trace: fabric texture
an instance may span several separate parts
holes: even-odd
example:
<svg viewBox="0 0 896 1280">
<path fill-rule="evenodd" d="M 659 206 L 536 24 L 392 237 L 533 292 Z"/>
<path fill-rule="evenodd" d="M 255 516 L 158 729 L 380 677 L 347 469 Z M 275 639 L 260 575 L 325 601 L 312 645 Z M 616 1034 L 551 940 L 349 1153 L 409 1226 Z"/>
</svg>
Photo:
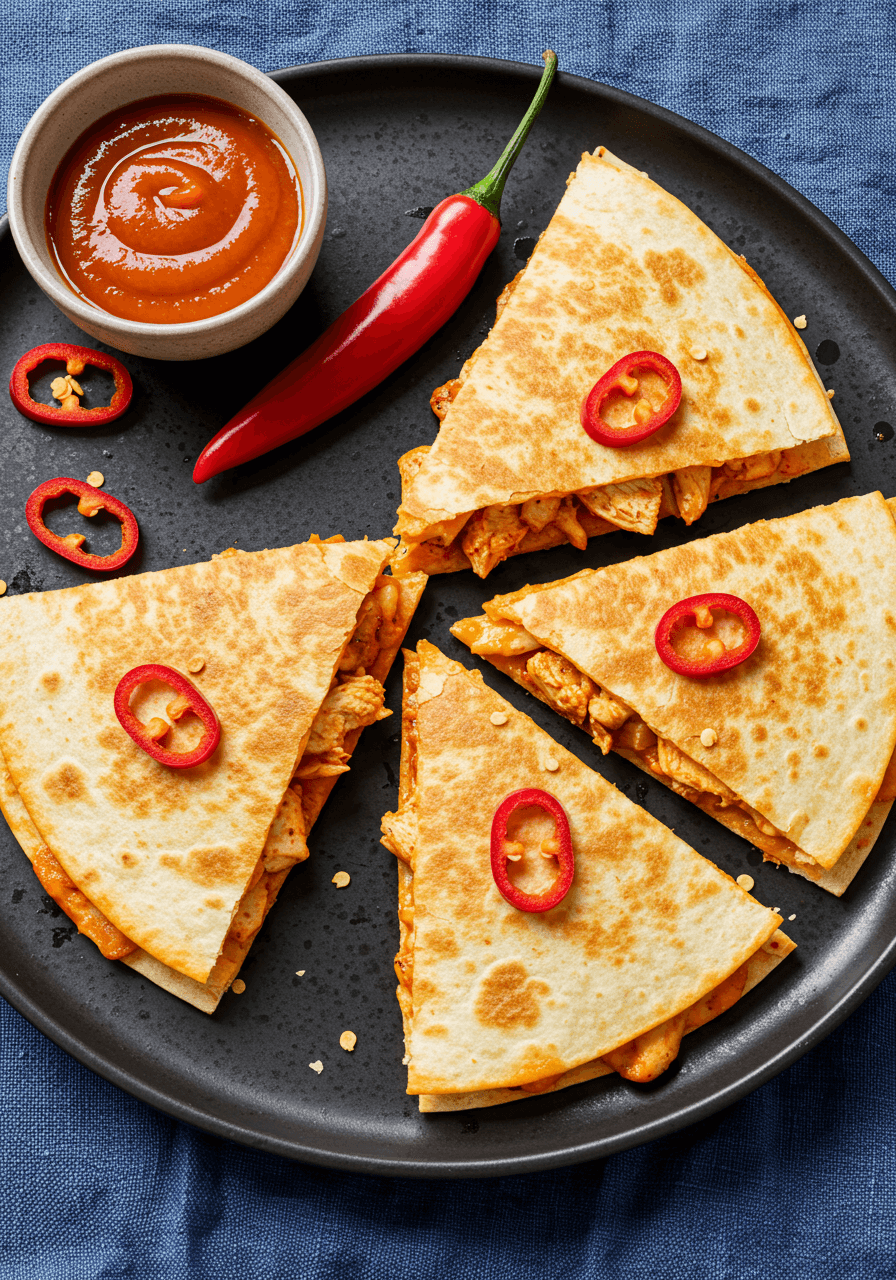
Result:
<svg viewBox="0 0 896 1280">
<path fill-rule="evenodd" d="M 295 1165 L 206 1136 L 128 1097 L 74 1062 L 0 1001 L 0 1280 L 216 1280 L 235 1269 L 244 1280 L 491 1278 L 762 1280 L 771 1275 L 874 1279 L 896 1275 L 896 1108 L 892 1068 L 896 973 L 844 1025 L 793 1067 L 732 1108 L 678 1135 L 584 1166 L 492 1182 L 434 1183 L 356 1176 Z M 247 0 L 105 0 L 6 0 L 0 64 L 0 173 L 3 183 L 14 144 L 31 113 L 62 80 L 91 60 L 127 47 L 162 42 L 207 43 L 266 69 L 335 57 L 388 52 L 458 52 L 538 63 L 543 46 L 555 47 L 565 70 L 614 84 L 681 113 L 737 144 L 794 185 L 843 228 L 891 281 L 896 282 L 894 203 L 896 8 L 887 0 L 834 0 L 823 6 L 799 0 L 573 0 Z"/>
</svg>

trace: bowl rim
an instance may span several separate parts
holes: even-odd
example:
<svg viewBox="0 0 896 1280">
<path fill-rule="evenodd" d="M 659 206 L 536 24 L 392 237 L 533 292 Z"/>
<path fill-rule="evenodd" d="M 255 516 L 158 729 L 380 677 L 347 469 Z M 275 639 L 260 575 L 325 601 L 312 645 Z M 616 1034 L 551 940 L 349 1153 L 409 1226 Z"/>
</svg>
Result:
<svg viewBox="0 0 896 1280">
<path fill-rule="evenodd" d="M 59 84 L 34 112 L 16 144 L 10 164 L 7 185 L 7 211 L 10 230 L 22 260 L 41 288 L 60 309 L 71 312 L 87 323 L 100 325 L 132 338 L 150 338 L 160 335 L 204 336 L 241 320 L 269 304 L 287 280 L 300 273 L 308 256 L 319 242 L 327 216 L 327 179 L 321 150 L 309 121 L 287 92 L 269 75 L 235 56 L 202 45 L 180 44 L 157 44 L 125 49 L 92 62 Z M 310 193 L 302 183 L 304 226 L 298 243 L 291 256 L 259 292 L 227 311 L 197 320 L 168 323 L 130 320 L 85 302 L 44 265 L 22 209 L 20 178 L 37 136 L 50 118 L 84 85 L 112 66 L 173 57 L 208 60 L 241 76 L 274 101 L 288 114 L 306 150 L 313 181 Z"/>
</svg>

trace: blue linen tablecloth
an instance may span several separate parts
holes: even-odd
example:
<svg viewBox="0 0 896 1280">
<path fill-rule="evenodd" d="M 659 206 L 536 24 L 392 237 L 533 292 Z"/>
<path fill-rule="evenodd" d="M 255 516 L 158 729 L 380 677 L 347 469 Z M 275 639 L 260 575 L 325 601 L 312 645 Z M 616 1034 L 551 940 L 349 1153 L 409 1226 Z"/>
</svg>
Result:
<svg viewBox="0 0 896 1280">
<path fill-rule="evenodd" d="M 838 1031 L 794 1066 L 735 1107 L 677 1135 L 587 1166 L 490 1182 L 431 1183 L 350 1175 L 298 1166 L 215 1139 L 156 1113 L 80 1067 L 0 1000 L 0 1280 L 217 1279 L 235 1270 L 242 1280 L 343 1277 L 421 1280 L 431 1276 L 589 1280 L 654 1278 L 853 1277 L 869 1280 L 896 1275 L 896 1111 L 893 1070 L 896 975 L 892 975 Z M 893 232 L 896 8 L 885 0 L 812 4 L 804 0 L 551 0 L 386 0 L 262 1 L 146 0 L 140 7 L 118 0 L 7 0 L 1 56 L 0 176 L 3 184 L 12 149 L 30 114 L 58 83 L 91 60 L 130 46 L 163 42 L 206 43 L 267 69 L 336 57 L 389 52 L 456 52 L 539 63 L 542 47 L 555 47 L 564 69 L 624 88 L 696 120 L 764 162 L 812 200 L 896 283 L 896 243 Z"/>
</svg>

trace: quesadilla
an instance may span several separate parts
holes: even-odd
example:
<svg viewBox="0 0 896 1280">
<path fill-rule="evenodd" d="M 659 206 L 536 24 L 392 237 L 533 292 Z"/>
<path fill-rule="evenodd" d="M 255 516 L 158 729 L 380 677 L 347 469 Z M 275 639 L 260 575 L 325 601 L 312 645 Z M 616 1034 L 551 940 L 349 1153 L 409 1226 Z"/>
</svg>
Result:
<svg viewBox="0 0 896 1280">
<path fill-rule="evenodd" d="M 602 148 L 583 157 L 559 206 L 524 269 L 500 295 L 495 326 L 455 379 L 436 390 L 431 403 L 442 423 L 435 444 L 414 449 L 401 458 L 402 496 L 395 531 L 402 539 L 395 571 L 447 572 L 472 567 L 481 578 L 506 557 L 568 543 L 583 549 L 590 537 L 620 528 L 650 535 L 661 517 L 677 514 L 690 526 L 717 499 L 780 483 L 850 457 L 830 399 L 795 328 L 744 259 L 735 255 L 694 213 L 650 179 Z M 620 359 L 635 353 L 657 353 L 675 365 L 682 383 L 682 401 L 666 425 L 641 443 L 619 448 L 597 443 L 582 426 L 582 407 L 592 388 Z M 638 402 L 621 399 L 606 412 L 628 418 L 656 411 L 665 390 L 645 373 Z"/>
<path fill-rule="evenodd" d="M 723 1012 L 793 949 L 776 915 L 563 748 L 469 671 L 421 640 L 415 654 L 406 650 L 399 808 L 383 818 L 384 843 L 399 859 L 400 948 L 396 961 L 408 1067 L 408 1093 L 419 1096 L 422 1111 L 452 1110 L 513 1101 L 616 1071 L 630 1080 L 654 1080 L 677 1055 L 682 1036 Z M 567 818 L 576 867 L 570 889 L 560 903 L 545 911 L 518 910 L 498 889 L 490 855 L 492 817 L 508 796 L 528 787 L 549 792 Z M 557 873 L 553 822 L 540 809 L 520 808 L 501 851 L 518 889 L 538 894 Z"/>
<path fill-rule="evenodd" d="M 757 523 L 624 563 L 492 599 L 481 617 L 459 621 L 451 630 L 460 640 L 591 735 L 603 753 L 615 750 L 759 848 L 765 860 L 777 862 L 839 896 L 850 882 L 878 836 L 896 793 L 896 528 L 893 501 L 874 493 L 775 520 Z M 674 672 L 661 659 L 653 636 L 667 608 L 705 593 L 727 592 L 752 606 L 761 624 L 761 640 L 750 658 L 722 674 L 696 678 Z M 724 613 L 712 616 L 710 629 L 688 626 L 693 641 L 731 647 Z"/>
<path fill-rule="evenodd" d="M 426 581 L 422 574 L 399 583 L 383 574 L 393 543 L 313 539 L 301 545 L 249 554 L 230 549 L 208 562 L 4 600 L 0 648 L 0 807 L 46 891 L 108 958 L 118 959 L 197 1007 L 211 1013 L 230 985 L 291 867 L 308 856 L 306 836 L 336 778 L 342 774 L 362 728 L 385 716 L 382 685 Z M 116 718 L 112 697 L 123 676 L 146 663 L 159 664 L 187 677 L 219 718 L 221 742 L 206 763 L 170 769 L 134 742 Z M 169 685 L 156 681 L 141 684 L 129 705 L 142 726 L 156 724 L 167 749 L 190 752 L 201 726 L 192 714 L 179 718 Z"/>
</svg>

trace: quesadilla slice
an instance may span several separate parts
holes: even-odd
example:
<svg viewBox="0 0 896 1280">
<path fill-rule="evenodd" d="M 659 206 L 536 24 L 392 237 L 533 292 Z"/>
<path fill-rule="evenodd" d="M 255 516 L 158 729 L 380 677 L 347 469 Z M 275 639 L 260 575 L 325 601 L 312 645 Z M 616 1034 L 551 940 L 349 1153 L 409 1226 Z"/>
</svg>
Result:
<svg viewBox="0 0 896 1280">
<path fill-rule="evenodd" d="M 892 503 L 875 493 L 768 522 L 760 522 L 638 559 L 495 598 L 484 606 L 484 616 L 459 621 L 451 630 L 460 640 L 591 735 L 603 753 L 615 750 L 759 848 L 765 860 L 779 863 L 839 896 L 851 881 L 878 836 L 896 794 L 896 525 Z M 699 678 L 679 674 L 662 661 L 653 637 L 664 612 L 677 602 L 720 591 L 752 605 L 761 625 L 761 639 L 750 657 L 728 671 Z M 708 629 L 690 621 L 680 641 L 729 649 L 740 640 L 730 614 L 711 612 Z"/>
<path fill-rule="evenodd" d="M 517 1100 L 615 1071 L 631 1080 L 652 1081 L 676 1058 L 682 1036 L 723 1012 L 792 950 L 794 944 L 778 929 L 782 918 L 757 902 L 729 877 L 556 743 L 529 719 L 485 686 L 479 673 L 468 671 L 422 640 L 416 653 L 406 651 L 399 809 L 383 817 L 384 844 L 399 857 L 400 949 L 396 959 L 408 1068 L 408 1093 L 419 1096 L 422 1111 L 451 1110 Z M 568 822 L 575 871 L 566 897 L 548 909 L 519 909 L 498 886 L 490 849 L 495 811 L 517 792 L 531 788 L 548 793 Z M 549 893 L 562 868 L 558 824 L 538 807 L 521 807 L 501 831 L 499 849 L 515 894 Z"/>
<path fill-rule="evenodd" d="M 202 1010 L 211 1013 L 232 981 L 291 867 L 308 856 L 306 837 L 331 787 L 343 772 L 362 728 L 385 715 L 382 685 L 426 581 L 422 574 L 399 582 L 383 574 L 393 544 L 314 539 L 297 546 L 253 553 L 230 550 L 204 563 L 4 600 L 0 655 L 0 807 L 46 891 L 108 958 L 118 959 Z M 187 677 L 219 719 L 221 742 L 207 761 L 185 769 L 163 764 L 128 735 L 116 715 L 112 698 L 122 676 L 149 662 Z M 182 716 L 166 683 L 141 682 L 129 705 L 143 727 L 154 725 L 164 748 L 189 753 L 203 728 L 191 711 Z"/>
<path fill-rule="evenodd" d="M 438 573 L 472 567 L 481 578 L 506 557 L 566 543 L 583 549 L 590 537 L 620 528 L 650 534 L 662 516 L 679 515 L 690 526 L 715 500 L 785 481 L 850 457 L 830 399 L 796 330 L 743 257 L 737 257 L 693 212 L 639 171 L 602 149 L 583 157 L 554 216 L 525 267 L 500 295 L 495 326 L 455 379 L 436 390 L 431 403 L 442 423 L 435 444 L 414 449 L 401 459 L 402 495 L 395 532 L 402 536 L 396 571 Z M 681 403 L 666 424 L 641 442 L 615 448 L 592 439 L 582 424 L 582 407 L 592 388 L 619 360 L 634 353 L 657 353 L 675 366 L 681 381 Z M 661 379 L 642 368 L 639 399 L 632 388 L 608 400 L 607 420 L 621 428 L 657 411 L 666 392 Z"/>
</svg>

